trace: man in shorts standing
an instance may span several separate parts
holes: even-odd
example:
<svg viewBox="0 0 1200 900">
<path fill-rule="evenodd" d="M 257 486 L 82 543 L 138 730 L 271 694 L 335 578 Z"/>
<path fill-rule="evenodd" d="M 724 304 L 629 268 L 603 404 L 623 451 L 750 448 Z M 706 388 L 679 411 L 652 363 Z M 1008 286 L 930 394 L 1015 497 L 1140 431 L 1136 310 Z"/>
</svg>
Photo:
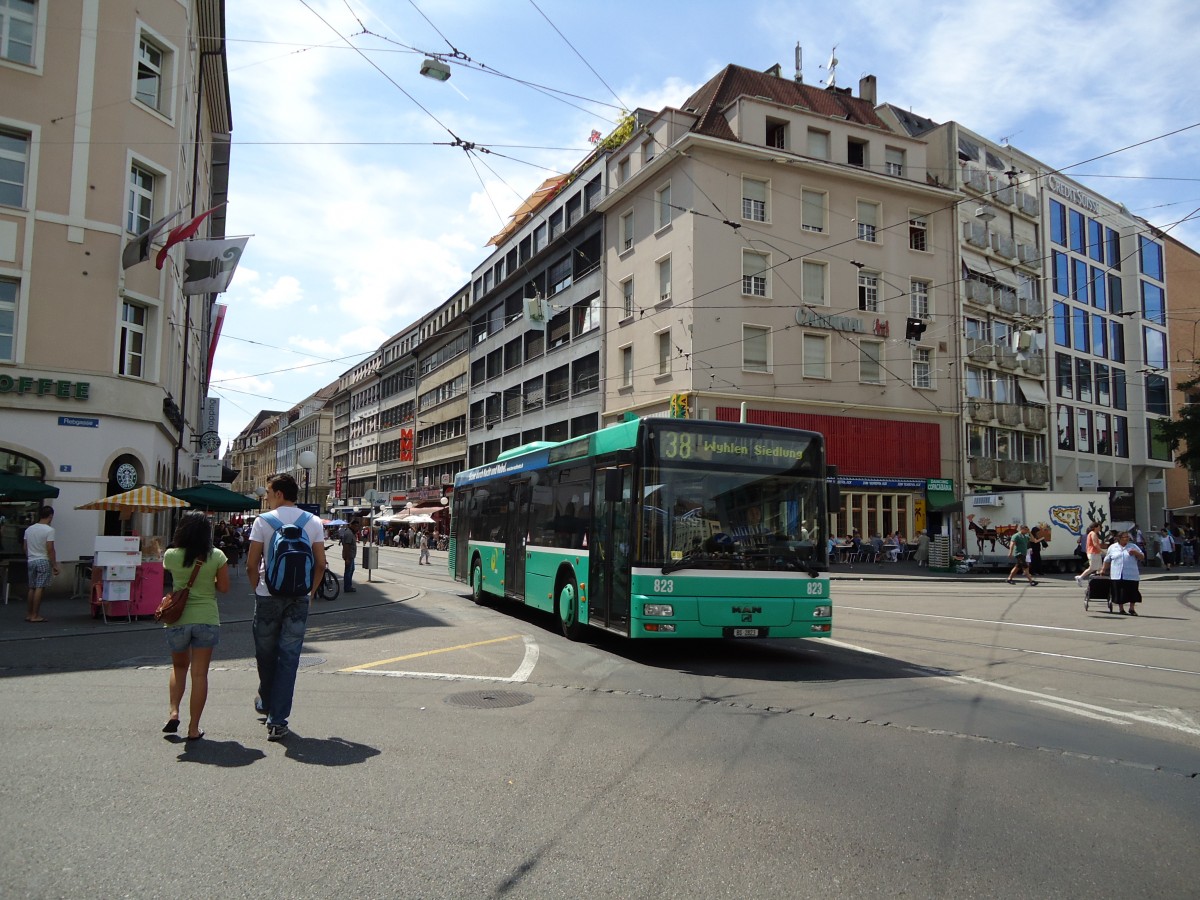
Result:
<svg viewBox="0 0 1200 900">
<path fill-rule="evenodd" d="M 1012 537 L 1009 549 L 1009 555 L 1015 558 L 1014 564 L 1007 578 L 1007 584 L 1014 584 L 1013 577 L 1020 573 L 1024 574 L 1030 585 L 1035 586 L 1039 583 L 1034 580 L 1031 574 L 1029 552 L 1032 539 L 1029 525 L 1021 525 L 1017 533 Z"/>
<path fill-rule="evenodd" d="M 25 620 L 32 623 L 39 623 L 47 621 L 38 614 L 45 587 L 50 584 L 53 576 L 59 574 L 54 543 L 56 533 L 51 525 L 54 514 L 53 508 L 47 505 L 40 508 L 38 522 L 28 527 L 24 534 L 24 545 L 27 562 L 27 613 Z"/>
<path fill-rule="evenodd" d="M 268 741 L 279 741 L 290 733 L 288 725 L 310 603 L 320 584 L 326 567 L 323 530 L 320 519 L 295 506 L 299 491 L 294 478 L 289 474 L 277 474 L 270 478 L 265 499 L 284 526 L 294 524 L 304 516 L 308 517 L 304 530 L 312 546 L 313 560 L 311 593 L 295 596 L 272 596 L 267 588 L 265 546 L 274 537 L 274 530 L 264 516 L 257 517 L 252 528 L 246 566 L 252 589 L 255 593 L 255 608 L 252 626 L 259 679 L 259 692 L 255 700 L 255 710 L 266 715 Z"/>
</svg>

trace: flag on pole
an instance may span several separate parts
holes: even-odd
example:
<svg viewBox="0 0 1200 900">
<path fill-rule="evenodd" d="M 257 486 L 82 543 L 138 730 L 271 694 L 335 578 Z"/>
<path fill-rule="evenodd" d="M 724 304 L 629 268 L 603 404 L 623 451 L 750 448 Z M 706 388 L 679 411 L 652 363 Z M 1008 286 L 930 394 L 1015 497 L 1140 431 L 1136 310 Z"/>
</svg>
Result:
<svg viewBox="0 0 1200 900">
<path fill-rule="evenodd" d="M 214 358 L 227 309 L 227 304 L 215 304 L 214 309 L 212 331 L 208 353 L 206 375 L 211 379 Z"/>
<path fill-rule="evenodd" d="M 180 242 L 191 238 L 195 235 L 205 218 L 226 204 L 217 204 L 219 205 L 202 213 L 183 225 L 178 226 L 170 231 L 164 245 L 160 250 L 156 258 L 156 268 L 161 270 L 171 247 Z"/>
<path fill-rule="evenodd" d="M 186 295 L 224 292 L 228 287 L 249 237 L 241 237 L 210 240 L 191 240 L 185 246 L 185 265 L 182 292 Z"/>
<path fill-rule="evenodd" d="M 180 208 L 154 223 L 145 231 L 135 237 L 125 245 L 122 255 L 122 268 L 127 269 L 150 258 L 150 245 L 154 239 L 160 233 L 175 219 L 184 212 L 184 207 Z"/>
</svg>

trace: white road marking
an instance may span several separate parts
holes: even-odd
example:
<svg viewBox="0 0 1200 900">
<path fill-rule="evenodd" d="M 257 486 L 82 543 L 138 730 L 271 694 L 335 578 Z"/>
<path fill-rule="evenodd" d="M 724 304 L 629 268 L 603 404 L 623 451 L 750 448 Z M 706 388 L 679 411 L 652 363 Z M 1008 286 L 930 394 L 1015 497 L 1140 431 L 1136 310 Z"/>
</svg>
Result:
<svg viewBox="0 0 1200 900">
<path fill-rule="evenodd" d="M 1124 719 L 1103 715 L 1080 709 L 1075 708 L 1065 704 L 1042 700 L 1033 700 L 1034 703 L 1088 718 L 1119 725 L 1128 725 L 1131 723 Z"/>
<path fill-rule="evenodd" d="M 399 677 L 436 680 L 469 680 L 510 683 L 523 683 L 528 681 L 539 659 L 540 651 L 534 639 L 528 635 L 522 635 L 525 648 L 523 661 L 511 677 L 428 672 L 368 669 L 358 669 L 352 674 L 379 675 L 389 677 Z"/>
</svg>

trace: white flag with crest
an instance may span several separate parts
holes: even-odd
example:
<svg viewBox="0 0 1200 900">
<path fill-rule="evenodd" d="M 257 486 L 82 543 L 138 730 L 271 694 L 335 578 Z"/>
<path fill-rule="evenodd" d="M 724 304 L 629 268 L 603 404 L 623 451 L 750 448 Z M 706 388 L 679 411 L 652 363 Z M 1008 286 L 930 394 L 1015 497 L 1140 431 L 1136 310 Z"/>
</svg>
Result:
<svg viewBox="0 0 1200 900">
<path fill-rule="evenodd" d="M 189 295 L 224 292 L 228 287 L 249 238 L 249 236 L 223 239 L 188 241 L 185 245 L 185 261 L 183 293 Z"/>
</svg>

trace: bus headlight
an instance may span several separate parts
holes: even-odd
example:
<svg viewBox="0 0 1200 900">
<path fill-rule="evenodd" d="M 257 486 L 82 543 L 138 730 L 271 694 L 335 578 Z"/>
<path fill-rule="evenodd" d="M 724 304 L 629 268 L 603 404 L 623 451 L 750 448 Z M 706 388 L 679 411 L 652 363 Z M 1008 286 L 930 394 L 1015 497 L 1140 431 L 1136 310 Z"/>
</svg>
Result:
<svg viewBox="0 0 1200 900">
<path fill-rule="evenodd" d="M 813 611 L 813 617 L 830 617 L 832 614 L 832 610 L 831 606 L 816 606 Z"/>
<path fill-rule="evenodd" d="M 643 616 L 649 616 L 670 617 L 674 615 L 673 606 L 668 604 L 645 604 L 643 610 Z"/>
</svg>

